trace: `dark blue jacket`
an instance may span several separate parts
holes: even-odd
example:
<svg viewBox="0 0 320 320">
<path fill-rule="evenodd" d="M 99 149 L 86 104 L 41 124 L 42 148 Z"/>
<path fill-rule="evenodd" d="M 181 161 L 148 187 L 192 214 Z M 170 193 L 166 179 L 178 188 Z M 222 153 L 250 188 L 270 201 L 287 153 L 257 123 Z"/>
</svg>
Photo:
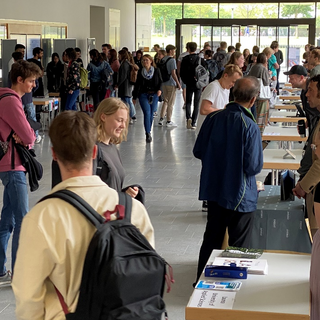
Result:
<svg viewBox="0 0 320 320">
<path fill-rule="evenodd" d="M 240 212 L 251 212 L 256 210 L 257 200 L 258 196 L 255 175 L 261 172 L 263 164 L 263 156 L 261 136 L 259 129 L 252 115 L 247 109 L 236 103 L 232 102 L 227 105 L 226 109 L 217 111 L 212 113 L 207 116 L 201 128 L 193 150 L 194 156 L 202 161 L 202 168 L 200 182 L 200 192 L 199 199 L 202 200 L 214 201 L 224 208 Z"/>
</svg>

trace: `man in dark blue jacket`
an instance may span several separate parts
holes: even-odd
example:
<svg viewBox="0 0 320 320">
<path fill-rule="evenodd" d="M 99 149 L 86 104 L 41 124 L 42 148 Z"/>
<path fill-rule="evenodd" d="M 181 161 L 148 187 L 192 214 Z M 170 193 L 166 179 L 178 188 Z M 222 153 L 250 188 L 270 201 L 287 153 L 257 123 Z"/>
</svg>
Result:
<svg viewBox="0 0 320 320">
<path fill-rule="evenodd" d="M 235 101 L 228 104 L 224 110 L 220 110 L 209 114 L 203 124 L 195 144 L 193 152 L 195 157 L 201 160 L 202 164 L 199 200 L 208 200 L 208 206 L 207 223 L 199 256 L 197 279 L 198 280 L 210 256 L 213 249 L 221 249 L 226 230 L 228 226 L 229 246 L 248 247 L 250 242 L 253 218 L 253 213 L 256 209 L 258 196 L 255 175 L 261 172 L 263 164 L 263 158 L 261 137 L 259 129 L 250 110 L 256 99 L 260 88 L 258 80 L 254 77 L 248 77 L 237 80 L 233 89 Z"/>
</svg>

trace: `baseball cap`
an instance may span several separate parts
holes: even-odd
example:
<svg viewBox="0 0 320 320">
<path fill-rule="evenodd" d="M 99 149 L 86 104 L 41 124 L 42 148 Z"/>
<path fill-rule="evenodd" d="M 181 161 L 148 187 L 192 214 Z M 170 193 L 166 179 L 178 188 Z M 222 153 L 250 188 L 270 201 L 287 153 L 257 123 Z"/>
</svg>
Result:
<svg viewBox="0 0 320 320">
<path fill-rule="evenodd" d="M 300 65 L 296 65 L 292 66 L 290 70 L 286 72 L 283 73 L 286 75 L 294 75 L 292 74 L 307 76 L 307 72 L 306 68 Z"/>
</svg>

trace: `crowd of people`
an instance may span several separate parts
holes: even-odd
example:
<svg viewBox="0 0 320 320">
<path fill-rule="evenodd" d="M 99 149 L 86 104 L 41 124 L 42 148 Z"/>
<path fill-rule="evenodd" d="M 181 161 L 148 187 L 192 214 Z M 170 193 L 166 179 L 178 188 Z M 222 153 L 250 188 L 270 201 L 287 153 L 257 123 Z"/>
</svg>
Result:
<svg viewBox="0 0 320 320">
<path fill-rule="evenodd" d="M 215 53 L 207 42 L 198 54 L 196 42 L 187 42 L 185 51 L 175 60 L 175 46 L 168 44 L 164 50 L 155 44 L 155 57 L 138 50 L 134 58 L 125 46 L 118 52 L 108 44 L 102 45 L 102 53 L 95 49 L 89 51 L 90 59 L 87 68 L 94 108 L 93 120 L 84 112 L 77 112 L 81 85 L 81 69 L 83 65 L 80 48 L 68 48 L 63 53 L 61 62 L 58 53 L 52 53 L 52 60 L 46 67 L 48 92 L 60 92 L 64 112 L 56 117 L 49 129 L 53 157 L 52 170 L 53 192 L 64 189 L 72 190 L 83 198 L 102 216 L 107 210 L 113 212 L 118 202 L 117 192 L 126 192 L 133 200 L 131 220 L 154 247 L 153 228 L 143 203 L 143 189 L 137 185 L 123 187 L 125 172 L 117 145 L 126 140 L 129 124 L 136 120 L 136 104 L 138 100 L 143 113 L 146 143 L 152 143 L 152 127 L 155 115 L 159 113 L 158 125 L 173 128 L 178 126 L 172 121 L 177 89 L 182 89 L 187 130 L 196 130 L 197 137 L 193 150 L 194 156 L 201 160 L 201 169 L 199 199 L 203 201 L 203 210 L 207 212 L 207 222 L 199 255 L 197 275 L 198 280 L 213 249 L 220 249 L 227 229 L 229 236 L 229 246 L 249 247 L 258 194 L 255 177 L 263 167 L 263 156 L 261 136 L 267 123 L 271 96 L 262 95 L 263 86 L 276 94 L 279 90 L 279 74 L 283 56 L 277 41 L 273 42 L 261 52 L 257 46 L 240 52 L 240 42 L 234 47 L 222 42 Z M 63 315 L 54 287 L 58 288 L 71 312 L 75 310 L 86 251 L 93 233 L 85 221 L 79 219 L 76 211 L 60 201 L 50 199 L 37 204 L 28 214 L 28 195 L 25 171 L 13 144 L 8 143 L 7 150 L 0 162 L 0 178 L 4 186 L 3 203 L 0 224 L 0 285 L 12 283 L 12 274 L 5 268 L 8 240 L 13 231 L 11 267 L 14 271 L 13 288 L 16 298 L 18 317 L 39 318 L 46 316 L 55 320 Z M 320 49 L 307 44 L 304 65 L 295 65 L 286 73 L 293 88 L 301 88 L 301 98 L 309 129 L 309 136 L 299 171 L 300 178 L 293 191 L 296 196 L 306 198 L 308 215 L 313 238 L 313 245 L 310 280 L 311 286 L 311 320 L 319 319 L 320 313 L 320 283 L 317 279 L 320 251 L 318 226 L 320 222 L 320 174 L 319 149 L 320 135 Z M 44 51 L 38 47 L 33 50 L 33 59 L 23 60 L 25 47 L 18 44 L 10 62 L 10 88 L 0 88 L 0 134 L 2 141 L 13 139 L 15 143 L 29 146 L 41 142 L 27 120 L 28 116 L 36 121 L 32 95 L 43 95 L 43 67 L 40 61 Z M 198 88 L 195 73 L 196 66 L 203 66 L 208 72 L 209 84 L 204 88 Z M 72 240 L 66 249 L 65 244 L 71 235 Z M 158 113 L 159 102 L 163 103 Z"/>
</svg>

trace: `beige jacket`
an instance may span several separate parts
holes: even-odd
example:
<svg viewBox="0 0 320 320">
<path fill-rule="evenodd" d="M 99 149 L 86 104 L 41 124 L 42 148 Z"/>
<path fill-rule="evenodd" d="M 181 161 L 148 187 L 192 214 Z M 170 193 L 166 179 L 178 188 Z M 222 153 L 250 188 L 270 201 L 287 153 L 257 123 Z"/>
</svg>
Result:
<svg viewBox="0 0 320 320">
<path fill-rule="evenodd" d="M 313 152 L 312 157 L 312 159 L 313 163 L 307 173 L 300 182 L 299 181 L 301 187 L 306 193 L 310 193 L 317 185 L 320 181 L 320 158 L 319 160 Z M 320 129 L 320 121 L 318 121 L 317 125 L 313 132 L 312 140 L 312 144 L 316 143 L 315 142 L 315 138 L 318 133 Z"/>
<path fill-rule="evenodd" d="M 84 261 L 89 243 L 95 231 L 94 226 L 71 205 L 59 199 L 49 199 L 36 205 L 26 216 L 23 220 L 12 285 L 16 300 L 16 315 L 18 320 L 61 320 L 65 318 L 52 282 L 57 287 L 63 296 L 70 311 L 73 312 L 76 308 Z M 70 178 L 57 185 L 51 192 L 63 189 L 68 189 L 76 193 L 87 201 L 95 210 L 101 214 L 107 210 L 113 210 L 118 202 L 118 196 L 116 191 L 110 188 L 96 176 Z M 133 200 L 131 221 L 146 237 L 153 247 L 154 245 L 154 231 L 146 210 L 140 202 Z"/>
</svg>

